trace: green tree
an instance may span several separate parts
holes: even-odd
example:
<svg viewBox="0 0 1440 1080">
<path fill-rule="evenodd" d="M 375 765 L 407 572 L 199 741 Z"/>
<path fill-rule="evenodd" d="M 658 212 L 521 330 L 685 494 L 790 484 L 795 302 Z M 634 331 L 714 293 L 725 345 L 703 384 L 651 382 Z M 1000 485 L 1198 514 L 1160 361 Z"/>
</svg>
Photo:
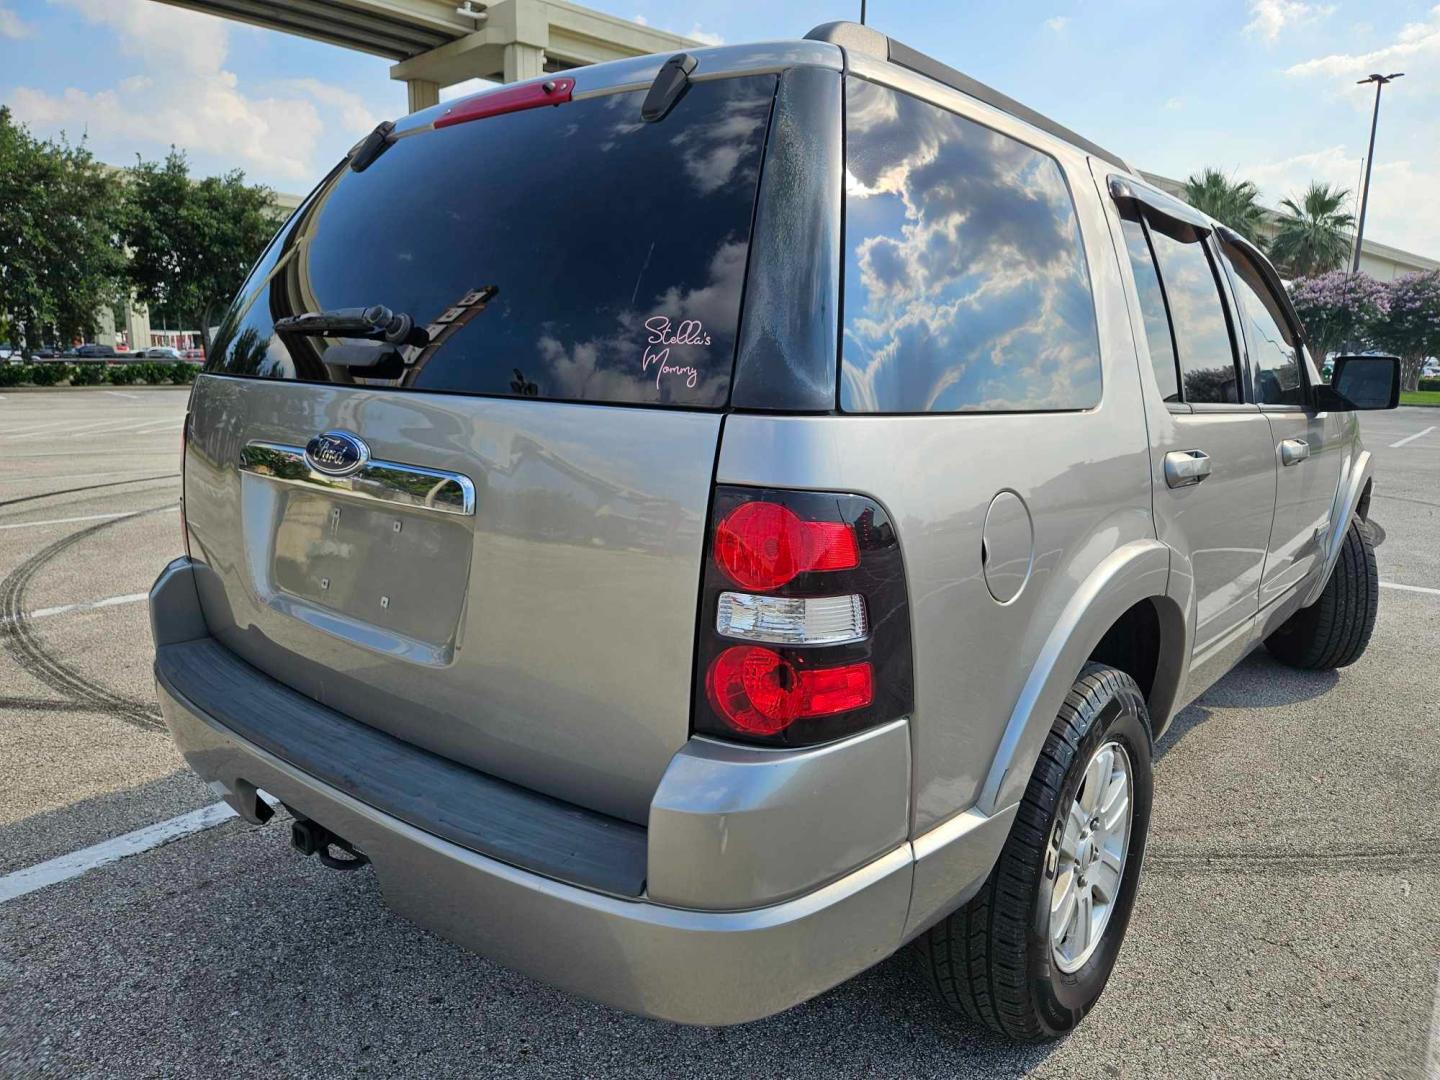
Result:
<svg viewBox="0 0 1440 1080">
<path fill-rule="evenodd" d="M 1280 205 L 1286 216 L 1281 221 L 1269 250 L 1272 260 L 1285 271 L 1294 276 L 1312 276 L 1339 269 L 1349 256 L 1354 222 L 1353 215 L 1344 209 L 1349 198 L 1349 191 L 1312 181 L 1299 204 L 1287 197 Z"/>
<path fill-rule="evenodd" d="M 1440 355 L 1440 270 L 1406 275 L 1393 280 L 1387 285 L 1388 300 L 1386 313 L 1371 326 L 1371 336 L 1377 348 L 1400 357 L 1403 389 L 1416 390 L 1424 362 L 1427 357 Z"/>
<path fill-rule="evenodd" d="M 1267 245 L 1262 228 L 1266 213 L 1258 201 L 1259 191 L 1251 181 L 1233 181 L 1215 168 L 1206 168 L 1199 174 L 1192 174 L 1185 182 L 1182 197 L 1192 206 L 1232 229 L 1262 249 Z"/>
<path fill-rule="evenodd" d="M 137 297 L 151 308 L 152 318 L 162 317 L 184 326 L 198 327 L 209 304 L 215 300 L 229 301 L 278 225 L 273 192 L 266 186 L 245 184 L 244 173 L 238 170 L 192 182 L 185 154 L 173 148 L 163 162 L 139 161 L 129 172 L 125 242 L 130 254 L 129 276 Z"/>
<path fill-rule="evenodd" d="M 39 141 L 0 105 L 0 311 L 18 342 L 28 352 L 53 339 L 63 342 L 94 334 L 99 314 L 123 298 L 125 258 L 120 243 L 123 202 L 118 177 L 95 160 L 83 141 L 74 146 L 65 139 Z"/>
</svg>

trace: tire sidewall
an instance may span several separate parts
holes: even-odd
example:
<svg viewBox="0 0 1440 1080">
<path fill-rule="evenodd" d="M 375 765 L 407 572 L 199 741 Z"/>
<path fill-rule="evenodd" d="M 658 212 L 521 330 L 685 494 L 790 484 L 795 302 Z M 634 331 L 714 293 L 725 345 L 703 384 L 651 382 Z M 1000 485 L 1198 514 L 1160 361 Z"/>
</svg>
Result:
<svg viewBox="0 0 1440 1080">
<path fill-rule="evenodd" d="M 1105 987 L 1122 945 L 1138 887 L 1149 826 L 1153 791 L 1152 748 L 1143 698 L 1131 680 L 1122 676 L 1111 681 L 1118 684 L 1089 715 L 1089 725 L 1072 756 L 1049 823 L 1046 849 L 1031 917 L 1029 949 L 1032 991 L 1039 1016 L 1058 1034 L 1072 1029 L 1094 1004 Z M 1070 808 L 1083 780 L 1084 768 L 1099 747 L 1111 739 L 1120 742 L 1130 759 L 1132 787 L 1132 815 L 1126 861 L 1117 902 L 1105 929 L 1099 946 L 1082 968 L 1068 974 L 1053 963 L 1050 939 L 1050 900 L 1057 869 L 1053 855 Z"/>
</svg>

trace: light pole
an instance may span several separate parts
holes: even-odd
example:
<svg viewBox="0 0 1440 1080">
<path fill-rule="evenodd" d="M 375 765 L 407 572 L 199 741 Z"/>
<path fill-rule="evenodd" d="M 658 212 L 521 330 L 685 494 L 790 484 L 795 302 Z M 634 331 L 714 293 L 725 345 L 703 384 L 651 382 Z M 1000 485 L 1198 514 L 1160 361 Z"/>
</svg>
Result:
<svg viewBox="0 0 1440 1080">
<path fill-rule="evenodd" d="M 1357 272 L 1359 268 L 1370 181 L 1373 171 L 1373 163 L 1375 142 L 1381 91 L 1384 85 L 1404 75 L 1404 73 L 1392 73 L 1388 75 L 1373 73 L 1365 79 L 1357 81 L 1357 86 L 1373 82 L 1376 86 L 1375 102 L 1368 151 L 1365 168 L 1351 272 Z"/>
</svg>

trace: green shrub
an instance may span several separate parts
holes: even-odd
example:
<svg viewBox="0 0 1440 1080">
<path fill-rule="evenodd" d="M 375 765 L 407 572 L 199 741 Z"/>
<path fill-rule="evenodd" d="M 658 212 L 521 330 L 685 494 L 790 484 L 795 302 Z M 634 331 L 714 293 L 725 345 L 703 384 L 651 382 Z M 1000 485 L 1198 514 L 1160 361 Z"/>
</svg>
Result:
<svg viewBox="0 0 1440 1080">
<path fill-rule="evenodd" d="M 101 363 L 78 363 L 69 365 L 69 381 L 72 386 L 92 386 L 104 383 L 106 378 L 105 365 Z"/>
<path fill-rule="evenodd" d="M 171 365 L 150 361 L 129 364 L 136 374 L 136 381 L 151 384 L 160 384 L 169 382 Z"/>
<path fill-rule="evenodd" d="M 195 365 L 184 361 L 172 363 L 168 366 L 170 382 L 183 385 L 192 383 L 198 374 L 199 368 Z"/>
<path fill-rule="evenodd" d="M 1423 391 L 1440 391 L 1440 378 L 1431 377 L 1433 378 L 1423 378 L 1419 380 L 1418 386 L 1418 390 Z"/>
<path fill-rule="evenodd" d="M 0 362 L 0 387 L 11 387 L 19 385 L 26 378 L 28 371 L 28 365 Z"/>
<path fill-rule="evenodd" d="M 139 374 L 137 370 L 138 365 L 126 363 L 121 363 L 108 367 L 107 372 L 108 382 L 113 385 L 131 385 L 137 382 Z"/>
<path fill-rule="evenodd" d="M 26 372 L 25 381 L 40 387 L 48 387 L 56 385 L 69 375 L 69 365 L 61 362 L 52 361 L 30 364 Z"/>
</svg>

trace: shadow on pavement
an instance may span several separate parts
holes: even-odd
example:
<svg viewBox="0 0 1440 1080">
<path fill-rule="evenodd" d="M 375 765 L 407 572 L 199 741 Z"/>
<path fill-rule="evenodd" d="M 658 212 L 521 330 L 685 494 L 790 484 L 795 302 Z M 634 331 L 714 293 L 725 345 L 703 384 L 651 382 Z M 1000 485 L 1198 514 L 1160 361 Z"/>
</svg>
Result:
<svg viewBox="0 0 1440 1080">
<path fill-rule="evenodd" d="M 1155 758 L 1160 759 L 1178 744 L 1192 730 L 1210 718 L 1213 707 L 1261 709 L 1291 705 L 1318 698 L 1330 691 L 1339 680 L 1339 673 L 1333 670 L 1315 672 L 1298 670 L 1281 664 L 1259 647 L 1229 673 L 1176 716 L 1156 747 Z"/>
</svg>

